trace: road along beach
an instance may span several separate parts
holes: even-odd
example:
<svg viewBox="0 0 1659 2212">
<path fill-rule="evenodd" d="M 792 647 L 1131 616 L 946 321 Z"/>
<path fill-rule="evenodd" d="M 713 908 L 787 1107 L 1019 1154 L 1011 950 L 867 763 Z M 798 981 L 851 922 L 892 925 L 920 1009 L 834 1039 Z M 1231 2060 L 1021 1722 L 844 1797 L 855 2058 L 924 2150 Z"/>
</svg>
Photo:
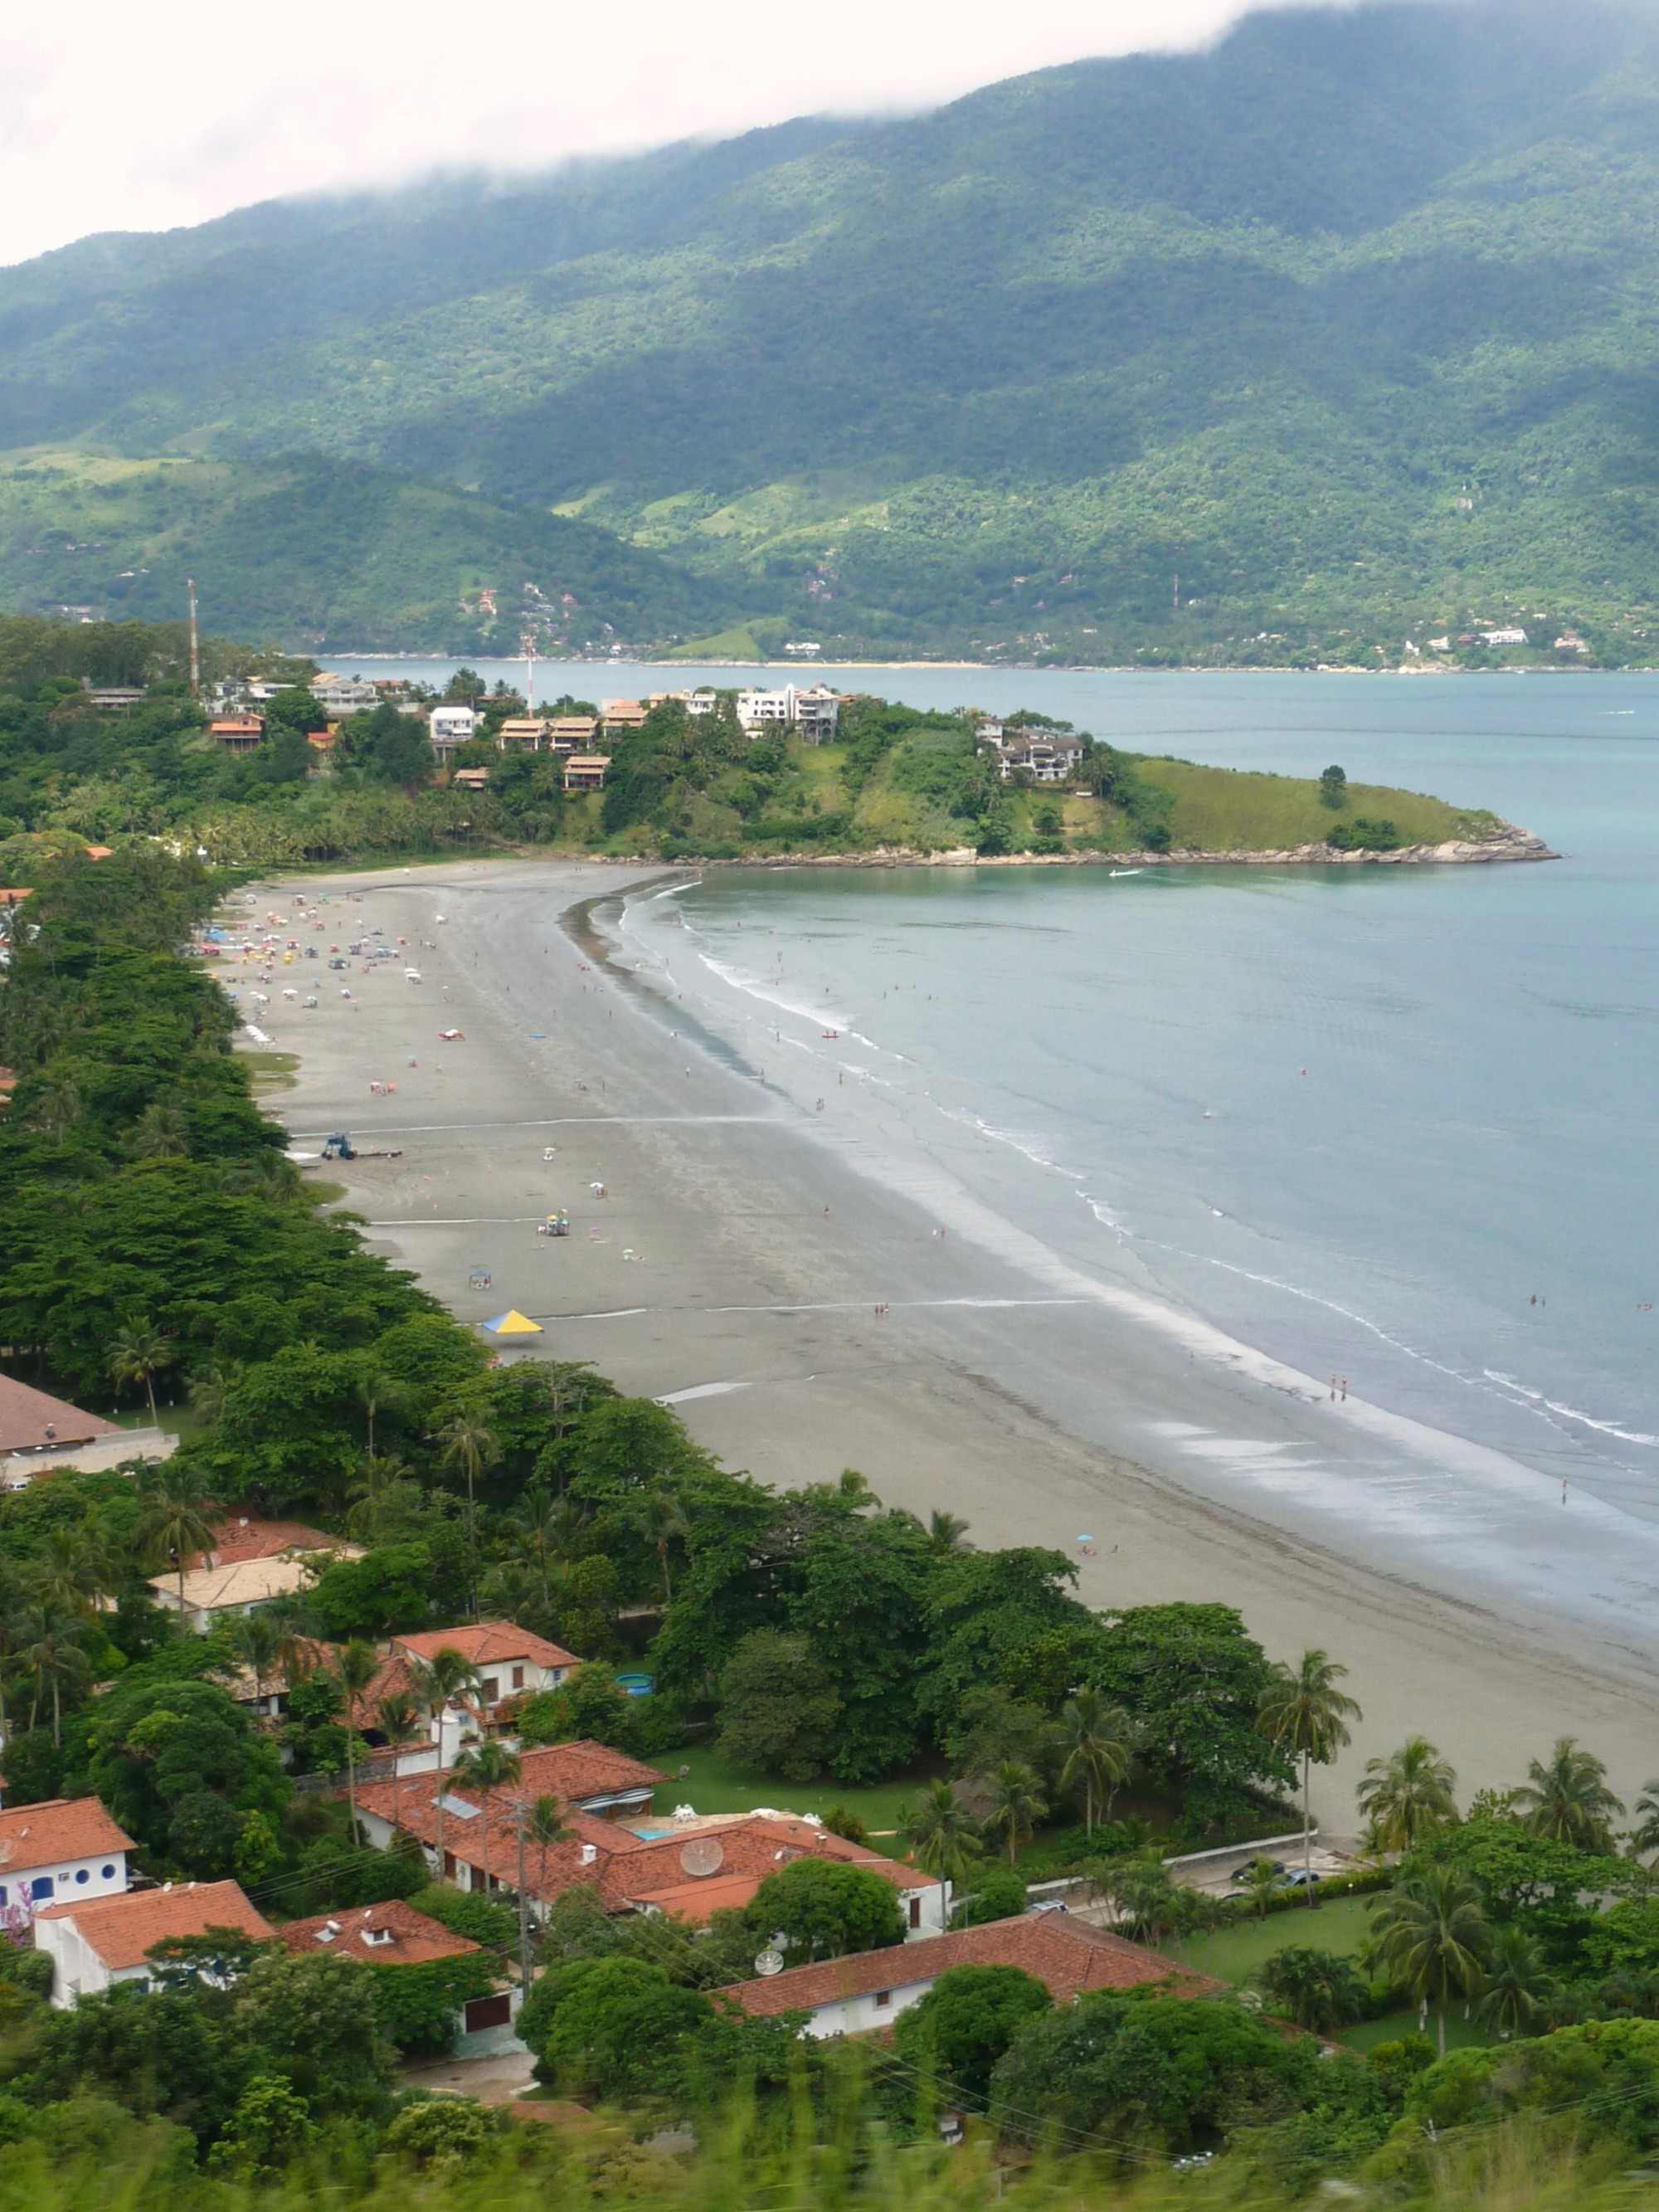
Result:
<svg viewBox="0 0 1659 2212">
<path fill-rule="evenodd" d="M 982 1544 L 1049 1544 L 1078 1560 L 1081 1595 L 1100 1607 L 1188 1597 L 1233 1603 L 1275 1656 L 1320 1644 L 1348 1665 L 1366 1717 L 1340 1765 L 1315 1785 L 1327 1821 L 1348 1825 L 1362 1759 L 1425 1731 L 1454 1759 L 1465 1788 L 1513 1782 L 1564 1733 L 1601 1752 L 1627 1798 L 1650 1768 L 1659 1531 L 1591 1513 L 1546 1520 L 1528 1469 L 1354 1397 L 1334 1407 L 1322 1385 L 1192 1317 L 1124 1294 L 982 1206 L 942 1169 L 925 1174 L 884 1150 L 842 1101 L 797 1095 L 798 1070 L 759 1072 L 630 971 L 606 902 L 653 880 L 638 867 L 526 860 L 458 864 L 260 887 L 258 910 L 326 896 L 327 942 L 379 927 L 399 957 L 325 978 L 315 1010 L 289 1002 L 264 1010 L 276 1047 L 300 1054 L 299 1084 L 276 1102 L 301 1151 L 339 1128 L 361 1146 L 401 1154 L 336 1168 L 374 1244 L 473 1322 L 514 1306 L 543 1325 L 537 1352 L 591 1360 L 624 1389 L 673 1402 L 690 1431 L 728 1463 L 786 1486 L 860 1468 L 887 1504 L 961 1514 Z M 1601 1612 L 1554 1601 L 1551 1576 L 1577 1546 L 1581 1585 L 1606 1583 Z M 538 1237 L 538 1223 L 568 1209 L 568 1237 Z"/>
</svg>

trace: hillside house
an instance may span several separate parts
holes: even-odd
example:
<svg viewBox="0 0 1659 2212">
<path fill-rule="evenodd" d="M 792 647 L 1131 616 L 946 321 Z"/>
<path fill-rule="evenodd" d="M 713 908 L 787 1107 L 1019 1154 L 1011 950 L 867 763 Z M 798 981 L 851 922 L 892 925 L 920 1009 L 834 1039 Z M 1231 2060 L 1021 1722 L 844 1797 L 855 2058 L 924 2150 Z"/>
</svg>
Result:
<svg viewBox="0 0 1659 2212">
<path fill-rule="evenodd" d="M 15 1923 L 54 1902 L 81 1898 L 94 1899 L 125 1893 L 129 1885 L 127 1854 L 134 1846 L 96 1797 L 47 1801 L 0 1813 L 0 1910 Z"/>
<path fill-rule="evenodd" d="M 573 755 L 567 760 L 563 777 L 563 787 L 568 793 L 602 789 L 609 762 L 608 757 L 599 755 Z"/>
<path fill-rule="evenodd" d="M 791 684 L 774 690 L 744 690 L 737 694 L 736 712 L 739 724 L 751 738 L 776 728 L 793 729 L 806 743 L 814 745 L 833 740 L 837 732 L 840 696 L 821 684 L 804 691 Z"/>
<path fill-rule="evenodd" d="M 540 751 L 549 738 L 550 726 L 547 720 L 538 716 L 508 717 L 499 727 L 495 739 L 498 750 L 504 753 L 536 753 Z"/>
<path fill-rule="evenodd" d="M 256 751 L 264 741 L 265 725 L 264 718 L 257 715 L 240 715 L 216 720 L 210 723 L 208 735 L 213 744 L 231 755 L 246 755 Z"/>
<path fill-rule="evenodd" d="M 592 752 L 599 726 L 597 717 L 580 715 L 551 717 L 547 723 L 549 749 L 562 755 Z"/>
<path fill-rule="evenodd" d="M 1058 784 L 1067 781 L 1078 771 L 1085 750 L 1080 741 L 1061 734 L 1021 729 L 1006 729 L 990 745 L 998 762 L 1000 780 L 1012 781 L 1017 772 L 1024 772 L 1036 783 Z"/>
<path fill-rule="evenodd" d="M 381 702 L 375 683 L 356 677 L 346 678 L 324 672 L 312 679 L 308 687 L 327 717 L 338 718 L 374 708 Z"/>
<path fill-rule="evenodd" d="M 111 1469 L 133 1460 L 162 1461 L 177 1449 L 178 1437 L 152 1426 L 128 1430 L 8 1376 L 0 1376 L 0 1490 L 22 1490 L 37 1480 L 68 1470 L 88 1472 Z"/>
<path fill-rule="evenodd" d="M 188 1562 L 182 1580 L 183 1616 L 198 1633 L 204 1633 L 221 1620 L 282 1596 L 299 1593 L 331 1558 L 362 1558 L 362 1548 L 302 1524 L 239 1513 L 217 1524 L 215 1551 Z M 181 1605 L 181 1579 L 177 1572 L 155 1577 L 149 1584 L 155 1602 L 178 1613 Z"/>
<path fill-rule="evenodd" d="M 461 746 L 471 742 L 476 732 L 478 719 L 473 709 L 465 705 L 440 704 L 432 708 L 429 720 L 429 740 L 434 752 L 441 761 Z"/>
<path fill-rule="evenodd" d="M 1224 1985 L 1178 1966 L 1165 1956 L 1069 1916 L 1043 1912 L 1022 1915 L 895 1947 L 796 1967 L 720 1991 L 752 2017 L 774 2017 L 794 2009 L 808 2012 L 807 2033 L 818 2039 L 881 2031 L 929 1991 L 942 1974 L 959 1966 L 1009 1966 L 1023 1970 L 1047 1985 L 1058 2005 L 1095 1990 L 1122 1990 L 1167 1983 L 1173 1993 L 1188 1996 L 1221 1994 Z"/>
<path fill-rule="evenodd" d="M 153 1970 L 149 1953 L 161 1942 L 202 1936 L 215 1929 L 228 1929 L 262 1942 L 273 1939 L 275 1932 L 234 1881 L 173 1885 L 44 1908 L 34 1923 L 34 1946 L 52 1957 L 55 1971 L 51 2002 L 59 2008 L 70 2008 L 82 1996 L 100 1993 L 118 1983 L 149 1981 Z"/>
<path fill-rule="evenodd" d="M 641 728 L 648 711 L 646 703 L 636 699 L 616 699 L 605 702 L 602 720 L 606 733 L 617 734 Z"/>
</svg>

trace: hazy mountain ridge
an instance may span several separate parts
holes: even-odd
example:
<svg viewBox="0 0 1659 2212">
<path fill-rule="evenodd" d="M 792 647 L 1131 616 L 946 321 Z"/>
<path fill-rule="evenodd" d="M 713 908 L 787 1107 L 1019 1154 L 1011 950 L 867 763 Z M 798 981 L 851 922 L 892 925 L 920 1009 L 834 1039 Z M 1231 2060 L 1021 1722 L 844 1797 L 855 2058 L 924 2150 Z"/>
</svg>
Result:
<svg viewBox="0 0 1659 2212">
<path fill-rule="evenodd" d="M 164 240 L 94 240 L 0 276 L 0 444 L 79 440 L 139 456 L 179 449 L 252 462 L 302 448 L 475 489 L 507 513 L 557 506 L 669 560 L 629 608 L 842 638 L 850 647 L 1212 652 L 1262 625 L 1298 641 L 1521 603 L 1601 625 L 1607 650 L 1635 652 L 1659 530 L 1658 39 L 1651 10 L 1431 3 L 1254 17 L 1207 53 L 1081 64 L 989 88 L 928 117 L 859 127 L 813 122 L 492 190 L 468 179 L 392 196 L 257 209 Z"/>
</svg>

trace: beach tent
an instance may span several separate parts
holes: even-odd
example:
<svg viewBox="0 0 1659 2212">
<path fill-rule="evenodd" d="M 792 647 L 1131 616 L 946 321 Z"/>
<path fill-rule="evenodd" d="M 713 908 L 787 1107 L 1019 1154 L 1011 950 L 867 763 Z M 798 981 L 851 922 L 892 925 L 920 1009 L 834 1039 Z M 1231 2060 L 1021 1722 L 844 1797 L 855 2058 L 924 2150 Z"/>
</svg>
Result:
<svg viewBox="0 0 1659 2212">
<path fill-rule="evenodd" d="M 509 1310 L 502 1314 L 480 1324 L 485 1331 L 498 1337 L 525 1336 L 544 1333 L 542 1327 L 516 1310 Z"/>
</svg>

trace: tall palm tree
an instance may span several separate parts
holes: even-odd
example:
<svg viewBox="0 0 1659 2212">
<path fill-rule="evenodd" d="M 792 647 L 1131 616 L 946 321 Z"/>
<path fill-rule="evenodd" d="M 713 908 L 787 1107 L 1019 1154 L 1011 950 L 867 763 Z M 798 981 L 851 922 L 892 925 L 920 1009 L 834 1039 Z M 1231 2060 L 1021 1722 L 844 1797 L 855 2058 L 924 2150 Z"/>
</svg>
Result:
<svg viewBox="0 0 1659 2212">
<path fill-rule="evenodd" d="M 476 1514 L 475 1484 L 485 1468 L 495 1463 L 501 1455 L 498 1441 L 480 1414 L 464 1408 L 437 1432 L 436 1441 L 441 1445 L 441 1464 L 465 1474 L 469 1548 L 471 1556 L 473 1581 L 473 1613 L 477 1614 L 476 1576 Z"/>
<path fill-rule="evenodd" d="M 1358 1704 L 1336 1686 L 1348 1671 L 1321 1649 L 1306 1650 L 1297 1669 L 1280 1664 L 1275 1668 L 1275 1686 L 1258 1714 L 1258 1728 L 1272 1742 L 1301 1759 L 1303 1771 L 1304 1868 L 1309 1906 L 1315 1905 L 1311 1870 L 1310 1771 L 1312 1763 L 1328 1764 L 1351 1739 L 1346 1720 L 1362 1717 Z"/>
<path fill-rule="evenodd" d="M 1256 1907 L 1258 1917 L 1265 1919 L 1268 1905 L 1281 1886 L 1284 1877 L 1279 1868 L 1265 1856 L 1259 1856 L 1250 1863 L 1243 1884 L 1244 1895 Z"/>
<path fill-rule="evenodd" d="M 1437 2012 L 1438 2053 L 1445 2055 L 1445 2010 L 1455 1997 L 1471 1998 L 1480 1991 L 1492 1939 L 1479 1887 L 1460 1869 L 1443 1864 L 1432 1864 L 1398 1885 L 1373 1908 L 1372 1921 L 1380 1960 L 1422 2004 L 1433 2003 Z"/>
<path fill-rule="evenodd" d="M 284 1639 L 283 1626 L 264 1610 L 257 1609 L 234 1619 L 230 1626 L 229 1640 L 232 1650 L 253 1676 L 256 1702 L 262 1705 L 265 1680 L 277 1670 Z"/>
<path fill-rule="evenodd" d="M 973 1548 L 964 1541 L 970 1524 L 964 1519 L 941 1510 L 934 1510 L 930 1516 L 927 1535 L 932 1547 L 940 1553 L 948 1554 Z"/>
<path fill-rule="evenodd" d="M 290 1690 L 315 1670 L 315 1644 L 326 1628 L 304 1593 L 292 1592 L 279 1595 L 260 1608 L 261 1613 L 276 1628 L 279 1638 L 275 1663 Z"/>
<path fill-rule="evenodd" d="M 223 1416 L 227 1398 L 236 1372 L 216 1364 L 190 1384 L 189 1395 L 191 1406 L 203 1428 L 210 1431 L 217 1427 Z"/>
<path fill-rule="evenodd" d="M 406 1462 L 392 1455 L 378 1455 L 370 1450 L 359 1463 L 358 1474 L 348 1486 L 346 1495 L 352 1502 L 346 1516 L 347 1530 L 352 1534 L 374 1537 L 387 1493 L 394 1485 L 407 1479 L 411 1472 Z"/>
<path fill-rule="evenodd" d="M 425 1732 L 417 1700 L 407 1691 L 392 1692 L 381 1700 L 376 1718 L 377 1726 L 393 1754 L 392 1784 L 393 1792 L 393 1827 L 401 1835 L 401 1753 L 422 1738 Z"/>
<path fill-rule="evenodd" d="M 33 1677 L 35 1686 L 30 1727 L 34 1726 L 43 1688 L 50 1686 L 54 1746 L 61 1746 L 61 1698 L 64 1686 L 83 1679 L 91 1672 L 91 1660 L 79 1641 L 85 1626 L 75 1613 L 34 1607 L 27 1619 L 23 1627 L 24 1646 L 18 1656 L 21 1668 Z"/>
<path fill-rule="evenodd" d="M 131 1141 L 133 1154 L 139 1158 L 162 1158 L 181 1157 L 189 1152 L 189 1126 L 185 1115 L 177 1109 L 157 1100 L 146 1108 L 135 1123 Z"/>
<path fill-rule="evenodd" d="M 1063 1706 L 1060 1718 L 1067 1754 L 1060 1777 L 1062 1788 L 1083 1785 L 1085 1810 L 1085 1836 L 1091 1838 L 1097 1805 L 1109 1807 L 1117 1788 L 1127 1780 L 1133 1763 L 1132 1726 L 1128 1716 L 1096 1688 L 1085 1686 Z"/>
<path fill-rule="evenodd" d="M 135 1542 L 148 1562 L 158 1568 L 171 1567 L 178 1574 L 180 1621 L 185 1611 L 184 1579 L 190 1556 L 213 1549 L 218 1520 L 226 1510 L 222 1502 L 211 1494 L 205 1477 L 193 1467 L 175 1460 L 149 1466 L 139 1478 L 142 1508 L 133 1530 Z"/>
<path fill-rule="evenodd" d="M 1004 1838 L 1010 1866 L 1014 1866 L 1018 1844 L 1029 1836 L 1048 1808 L 1039 1777 L 1032 1767 L 1020 1760 L 1005 1759 L 999 1761 L 987 1778 L 990 1799 L 983 1826 Z"/>
<path fill-rule="evenodd" d="M 545 1602 L 542 1596 L 539 1581 L 532 1570 L 511 1557 L 498 1563 L 487 1572 L 482 1586 L 482 1595 L 491 1619 L 503 1618 L 520 1626 L 526 1613 L 539 1613 Z"/>
<path fill-rule="evenodd" d="M 444 1712 L 451 1706 L 480 1692 L 482 1686 L 477 1668 L 453 1647 L 442 1646 L 428 1662 L 417 1662 L 410 1670 L 411 1693 L 438 1722 L 438 1762 L 434 1802 L 439 1878 L 444 1878 L 445 1789 L 442 1736 Z"/>
<path fill-rule="evenodd" d="M 1595 1852 L 1610 1849 L 1612 1819 L 1625 1808 L 1606 1784 L 1606 1764 L 1591 1753 L 1577 1748 L 1575 1738 L 1559 1738 L 1548 1761 L 1529 1761 L 1528 1781 L 1513 1794 L 1516 1810 L 1527 1810 L 1528 1826 L 1537 1834 Z"/>
<path fill-rule="evenodd" d="M 673 1603 L 669 1561 L 670 1547 L 676 1536 L 684 1540 L 691 1526 L 680 1499 L 669 1491 L 656 1489 L 647 1492 L 641 1501 L 641 1516 L 647 1533 L 657 1552 L 663 1580 L 665 1606 Z"/>
<path fill-rule="evenodd" d="M 142 1382 L 147 1395 L 153 1427 L 160 1425 L 153 1383 L 156 1374 L 173 1364 L 174 1355 L 169 1340 L 146 1319 L 131 1319 L 118 1334 L 110 1346 L 109 1371 L 118 1388 Z"/>
<path fill-rule="evenodd" d="M 526 1538 L 536 1558 L 542 1583 L 544 1606 L 551 1603 L 550 1558 L 562 1550 L 566 1522 L 564 1510 L 544 1482 L 534 1481 L 527 1486 L 509 1517 L 514 1528 Z"/>
<path fill-rule="evenodd" d="M 346 1701 L 349 1795 L 353 1847 L 359 1842 L 355 1784 L 356 1754 L 358 1741 L 362 1701 L 380 1671 L 382 1662 L 375 1646 L 363 1638 L 353 1638 L 340 1650 L 332 1670 Z"/>
<path fill-rule="evenodd" d="M 521 1761 L 495 1738 L 486 1738 L 465 1749 L 457 1759 L 454 1774 L 471 1785 L 481 1796 L 483 1893 L 487 1899 L 490 1890 L 489 1851 L 490 1797 L 494 1791 L 521 1779 Z"/>
<path fill-rule="evenodd" d="M 1509 1924 L 1495 1930 L 1486 1966 L 1485 1990 L 1476 2015 L 1487 2028 L 1510 2035 L 1527 2032 L 1543 2016 L 1559 1990 L 1559 1984 L 1547 1967 L 1540 1944 L 1519 1925 Z"/>
<path fill-rule="evenodd" d="M 393 1410 L 405 1401 L 407 1395 L 404 1386 L 395 1380 L 378 1373 L 371 1373 L 359 1378 L 356 1385 L 356 1395 L 366 1414 L 367 1453 L 371 1460 L 375 1456 L 374 1424 L 379 1412 Z"/>
<path fill-rule="evenodd" d="M 526 1832 L 528 1840 L 538 1846 L 539 1853 L 539 1893 L 544 1906 L 546 1901 L 547 1858 L 549 1850 L 558 1844 L 574 1839 L 575 1832 L 566 1820 L 564 1806 L 556 1793 L 547 1793 L 535 1800 L 528 1810 Z"/>
<path fill-rule="evenodd" d="M 933 1780 L 906 1824 L 908 1835 L 915 1850 L 916 1863 L 935 1880 L 958 1885 L 964 1881 L 969 1864 L 983 1854 L 983 1844 L 972 1815 L 949 1780 Z"/>
<path fill-rule="evenodd" d="M 61 1143 L 69 1127 L 79 1120 L 85 1111 L 84 1102 L 74 1086 L 64 1079 L 51 1079 L 36 1097 L 31 1117 L 31 1126 L 49 1134 L 56 1143 Z"/>
<path fill-rule="evenodd" d="M 93 1530 L 59 1528 L 48 1531 L 30 1583 L 45 1609 L 75 1613 L 90 1623 L 99 1610 L 99 1600 L 120 1585 L 120 1570 Z"/>
<path fill-rule="evenodd" d="M 1376 1840 L 1382 1851 L 1407 1852 L 1424 1837 L 1455 1820 L 1455 1771 L 1430 1741 L 1417 1735 L 1389 1758 L 1369 1760 L 1356 1795 L 1361 1809 L 1375 1823 Z"/>
</svg>

